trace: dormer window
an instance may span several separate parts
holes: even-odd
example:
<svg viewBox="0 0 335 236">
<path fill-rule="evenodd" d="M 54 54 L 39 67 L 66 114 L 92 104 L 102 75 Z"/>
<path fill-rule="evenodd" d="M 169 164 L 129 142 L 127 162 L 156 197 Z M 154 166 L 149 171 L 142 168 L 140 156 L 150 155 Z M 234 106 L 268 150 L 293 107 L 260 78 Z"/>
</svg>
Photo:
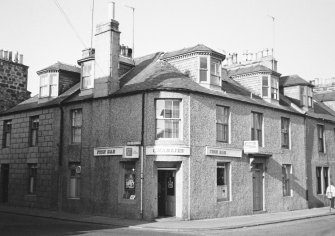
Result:
<svg viewBox="0 0 335 236">
<path fill-rule="evenodd" d="M 206 82 L 212 85 L 215 85 L 220 86 L 221 84 L 221 62 L 218 60 L 214 58 L 210 58 L 210 70 L 209 71 L 208 64 L 208 60 L 209 58 L 207 57 L 202 56 L 201 58 L 200 56 L 200 66 L 199 77 L 200 75 L 199 81 L 202 82 Z M 210 78 L 210 80 L 207 79 Z"/>
<path fill-rule="evenodd" d="M 279 100 L 278 96 L 279 86 L 278 79 L 273 77 L 271 77 L 271 98 L 277 100 Z"/>
<path fill-rule="evenodd" d="M 47 73 L 40 75 L 40 97 L 57 97 L 58 95 L 58 73 L 54 72 L 49 72 L 51 73 Z"/>
<path fill-rule="evenodd" d="M 82 89 L 90 89 L 94 87 L 93 78 L 94 80 L 94 62 L 93 60 L 91 61 L 87 61 L 83 63 L 82 68 Z"/>
<path fill-rule="evenodd" d="M 220 86 L 221 76 L 220 72 L 221 70 L 220 61 L 213 58 L 211 58 L 211 72 L 210 70 L 211 76 L 211 84 L 218 85 Z"/>
<path fill-rule="evenodd" d="M 207 74 L 208 70 L 207 63 L 207 57 L 200 57 L 200 82 L 206 82 L 207 80 Z"/>
<path fill-rule="evenodd" d="M 270 88 L 271 90 L 271 98 L 275 100 L 279 100 L 279 95 L 278 97 L 279 91 L 279 83 L 277 78 L 266 75 L 267 76 L 262 76 L 262 97 L 265 98 L 270 98 Z"/>
</svg>

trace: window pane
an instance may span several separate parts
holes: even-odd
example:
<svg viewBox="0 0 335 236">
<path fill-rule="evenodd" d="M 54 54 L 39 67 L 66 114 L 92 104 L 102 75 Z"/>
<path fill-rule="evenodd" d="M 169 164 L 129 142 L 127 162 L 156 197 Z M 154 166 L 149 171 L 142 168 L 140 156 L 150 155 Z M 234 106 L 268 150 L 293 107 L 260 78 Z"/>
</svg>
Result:
<svg viewBox="0 0 335 236">
<path fill-rule="evenodd" d="M 229 163 L 217 163 L 217 199 L 220 200 L 229 200 L 229 187 L 230 183 L 229 176 Z"/>
<path fill-rule="evenodd" d="M 262 96 L 264 97 L 268 97 L 268 92 L 269 88 L 267 87 L 263 87 L 262 90 Z"/>
<path fill-rule="evenodd" d="M 165 104 L 165 100 L 156 100 L 156 118 L 164 118 L 164 112 Z"/>
<path fill-rule="evenodd" d="M 217 131 L 217 140 L 220 141 L 224 141 L 223 134 L 223 125 L 222 124 L 218 124 L 216 125 Z"/>
<path fill-rule="evenodd" d="M 205 57 L 201 57 L 200 60 L 200 68 L 202 69 L 206 69 L 207 71 L 207 58 Z"/>
<path fill-rule="evenodd" d="M 317 187 L 317 194 L 321 194 L 322 193 L 321 186 L 321 167 L 316 167 L 316 171 Z"/>
<path fill-rule="evenodd" d="M 157 120 L 156 123 L 156 137 L 157 139 L 165 137 L 164 136 L 164 132 L 165 124 L 164 120 Z"/>
<path fill-rule="evenodd" d="M 268 86 L 268 77 L 267 76 L 263 76 L 262 79 L 262 85 L 264 86 Z"/>
<path fill-rule="evenodd" d="M 207 70 L 200 70 L 200 81 L 207 81 Z"/>
<path fill-rule="evenodd" d="M 179 121 L 173 121 L 173 138 L 178 138 L 179 136 Z"/>
<path fill-rule="evenodd" d="M 134 200 L 135 198 L 136 177 L 136 172 L 135 163 L 131 162 L 133 163 L 125 163 L 123 167 L 124 169 L 124 185 L 123 198 L 125 199 L 129 199 Z"/>
<path fill-rule="evenodd" d="M 172 117 L 175 118 L 179 118 L 180 113 L 179 109 L 179 105 L 180 101 L 173 101 L 173 112 Z"/>
</svg>

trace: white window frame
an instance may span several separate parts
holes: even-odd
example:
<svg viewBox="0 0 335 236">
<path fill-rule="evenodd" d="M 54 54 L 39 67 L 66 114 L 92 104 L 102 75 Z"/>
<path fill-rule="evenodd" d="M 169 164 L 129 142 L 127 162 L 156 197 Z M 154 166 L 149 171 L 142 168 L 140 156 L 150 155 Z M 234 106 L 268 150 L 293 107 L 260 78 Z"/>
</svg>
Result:
<svg viewBox="0 0 335 236">
<path fill-rule="evenodd" d="M 265 98 L 269 98 L 271 97 L 271 93 L 270 92 L 272 91 L 269 91 L 271 86 L 269 79 L 269 75 L 263 75 L 261 76 L 262 92 L 262 97 Z M 265 78 L 266 77 L 267 79 L 267 85 L 264 85 L 263 81 Z M 268 95 L 264 95 L 264 93 L 263 92 L 264 88 L 266 88 L 267 94 Z"/>
<path fill-rule="evenodd" d="M 271 76 L 270 75 L 271 81 L 271 86 L 270 84 L 271 90 L 271 99 L 278 100 L 279 100 L 279 83 L 278 78 Z"/>
<path fill-rule="evenodd" d="M 221 74 L 221 64 L 220 60 L 216 59 L 217 58 L 210 57 L 210 84 L 218 86 L 220 86 L 222 85 Z M 219 80 L 219 83 L 213 83 L 213 81 L 212 77 L 214 77 Z M 212 71 L 212 64 L 214 67 L 214 71 Z"/>
<path fill-rule="evenodd" d="M 82 67 L 81 85 L 81 89 L 83 90 L 90 89 L 94 88 L 94 60 L 89 61 L 83 62 Z M 87 71 L 86 69 L 90 64 L 91 68 L 89 75 L 88 73 L 87 75 Z M 88 85 L 85 84 L 86 79 L 90 80 L 90 84 Z"/>
<path fill-rule="evenodd" d="M 228 202 L 232 201 L 232 183 L 231 176 L 232 178 L 231 171 L 232 167 L 231 166 L 231 162 L 223 161 L 219 160 L 221 161 L 217 161 L 216 166 L 216 176 L 215 180 L 216 192 L 216 198 L 217 202 Z M 228 194 L 227 193 L 227 198 L 219 198 L 219 193 L 217 192 L 221 189 L 218 187 L 222 185 L 218 185 L 218 175 L 217 171 L 221 168 L 225 168 L 227 173 L 226 174 L 228 178 L 227 183 L 228 184 L 227 188 Z M 220 165 L 224 164 L 224 167 Z M 224 186 L 223 184 L 222 186 Z"/>
<path fill-rule="evenodd" d="M 313 89 L 311 87 L 307 87 L 307 103 L 308 107 L 312 108 L 313 106 Z"/>
<path fill-rule="evenodd" d="M 200 56 L 199 59 L 199 83 L 208 83 L 209 79 L 210 79 L 209 76 L 210 78 L 209 74 L 210 68 L 207 67 L 210 67 L 210 63 L 208 63 L 208 56 Z M 206 67 L 208 68 L 202 68 L 201 65 L 201 59 L 203 59 L 201 58 L 206 59 Z M 206 71 L 206 80 L 201 80 L 201 71 Z"/>
<path fill-rule="evenodd" d="M 58 94 L 59 74 L 56 72 L 48 72 L 50 73 L 45 73 L 40 75 L 40 81 L 39 96 L 40 98 L 49 97 L 57 97 L 58 95 Z"/>
<path fill-rule="evenodd" d="M 251 127 L 250 129 L 251 133 L 250 138 L 251 136 L 251 140 L 256 140 L 260 141 L 257 139 L 252 139 L 252 132 L 251 130 L 254 126 L 254 114 L 260 114 L 262 117 L 261 121 L 262 121 L 261 127 L 262 131 L 261 137 L 262 139 L 260 143 L 259 141 L 259 146 L 262 147 L 264 147 L 265 142 L 264 137 L 265 137 L 264 134 L 265 136 L 264 132 L 265 134 L 264 127 L 264 114 L 260 112 L 254 111 L 252 111 L 251 114 Z"/>
<path fill-rule="evenodd" d="M 280 136 L 281 140 L 281 148 L 284 149 L 291 149 L 291 122 L 290 118 L 285 117 L 281 117 L 280 131 L 281 137 Z M 282 137 L 283 133 L 282 125 L 283 119 L 289 120 L 288 121 L 288 133 L 287 131 L 288 135 L 288 147 L 283 147 Z"/>
<path fill-rule="evenodd" d="M 71 110 L 71 142 L 72 144 L 81 143 L 82 139 L 82 135 L 83 119 L 83 114 L 82 109 L 78 108 L 80 109 L 75 109 Z M 75 136 L 76 138 L 75 133 L 79 129 L 81 134 L 79 140 L 77 140 L 76 141 Z M 76 116 L 80 113 L 81 117 L 80 124 L 75 123 L 79 120 L 75 120 Z"/>
<path fill-rule="evenodd" d="M 316 177 L 316 187 L 317 187 L 316 191 L 317 195 L 325 195 L 326 193 L 326 191 L 327 187 L 325 187 L 324 176 L 325 168 L 327 168 L 327 183 L 328 181 L 327 186 L 329 186 L 330 184 L 330 166 L 316 166 L 315 168 L 315 172 L 317 168 L 321 168 L 321 173 L 320 171 L 321 179 L 321 193 L 318 193 L 318 182 Z M 315 173 L 315 177 L 317 175 L 316 171 Z"/>
<path fill-rule="evenodd" d="M 216 141 L 219 142 L 226 143 L 230 144 L 231 142 L 231 111 L 230 107 L 221 105 L 216 105 Z M 219 140 L 218 139 L 217 127 L 219 124 L 224 125 L 225 125 L 229 126 L 227 128 L 228 135 L 227 136 L 227 141 Z M 224 109 L 228 109 L 228 118 L 227 125 L 226 123 L 219 123 L 217 117 L 218 107 L 220 107 Z"/>
<path fill-rule="evenodd" d="M 160 99 L 155 99 L 155 140 L 181 140 L 183 136 L 183 121 L 182 116 L 183 118 L 183 114 L 182 109 L 183 111 L 182 99 L 176 98 L 158 98 Z M 158 109 L 157 105 L 158 101 L 165 101 L 163 102 L 170 101 L 179 101 L 179 118 L 163 118 L 165 117 L 159 118 L 157 116 Z M 178 131 L 178 137 L 170 137 L 172 138 L 166 137 L 158 137 L 157 126 L 158 128 L 158 120 L 179 120 Z M 173 103 L 172 106 L 173 108 Z M 164 109 L 165 111 L 165 106 Z"/>
</svg>

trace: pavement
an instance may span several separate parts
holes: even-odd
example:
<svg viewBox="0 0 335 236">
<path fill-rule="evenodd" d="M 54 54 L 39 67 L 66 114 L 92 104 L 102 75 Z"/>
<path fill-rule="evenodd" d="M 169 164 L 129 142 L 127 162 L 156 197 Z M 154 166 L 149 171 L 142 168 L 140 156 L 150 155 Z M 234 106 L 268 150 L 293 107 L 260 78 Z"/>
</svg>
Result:
<svg viewBox="0 0 335 236">
<path fill-rule="evenodd" d="M 173 231 L 212 230 L 216 230 L 233 229 L 286 222 L 326 216 L 335 215 L 335 209 L 331 209 L 328 207 L 316 208 L 282 212 L 257 214 L 241 216 L 235 216 L 231 217 L 197 220 L 181 220 L 177 218 L 162 218 L 149 222 L 150 221 L 133 220 L 100 216 L 87 215 L 66 213 L 66 212 L 44 210 L 38 209 L 15 207 L 4 205 L 0 205 L 0 212 L 23 215 L 55 219 L 60 220 L 76 222 L 97 224 L 142 229 L 149 229 Z"/>
</svg>

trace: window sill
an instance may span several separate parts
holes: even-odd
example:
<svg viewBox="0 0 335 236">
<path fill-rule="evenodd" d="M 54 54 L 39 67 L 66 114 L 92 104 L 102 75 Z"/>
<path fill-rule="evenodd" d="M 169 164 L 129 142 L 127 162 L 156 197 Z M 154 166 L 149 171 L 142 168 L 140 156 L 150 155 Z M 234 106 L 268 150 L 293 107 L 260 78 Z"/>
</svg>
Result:
<svg viewBox="0 0 335 236">
<path fill-rule="evenodd" d="M 229 202 L 233 202 L 231 200 L 221 199 L 217 199 L 217 203 L 224 203 L 227 202 L 225 203 Z"/>
<path fill-rule="evenodd" d="M 283 198 L 293 197 L 293 195 L 287 195 L 282 197 L 285 197 Z"/>
<path fill-rule="evenodd" d="M 69 197 L 66 199 L 71 200 L 80 200 L 80 198 L 78 197 Z"/>
</svg>

